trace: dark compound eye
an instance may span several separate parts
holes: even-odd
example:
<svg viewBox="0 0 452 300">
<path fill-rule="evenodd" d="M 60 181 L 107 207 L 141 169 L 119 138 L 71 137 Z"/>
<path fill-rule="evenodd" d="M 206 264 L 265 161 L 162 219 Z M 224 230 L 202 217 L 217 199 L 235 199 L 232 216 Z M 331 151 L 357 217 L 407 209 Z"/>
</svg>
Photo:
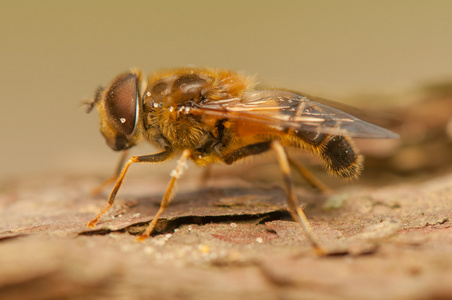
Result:
<svg viewBox="0 0 452 300">
<path fill-rule="evenodd" d="M 132 134 L 136 126 L 138 99 L 139 95 L 137 74 L 129 73 L 120 77 L 115 81 L 113 83 L 108 90 L 105 97 L 105 109 L 110 123 L 123 135 L 128 136 Z"/>
</svg>

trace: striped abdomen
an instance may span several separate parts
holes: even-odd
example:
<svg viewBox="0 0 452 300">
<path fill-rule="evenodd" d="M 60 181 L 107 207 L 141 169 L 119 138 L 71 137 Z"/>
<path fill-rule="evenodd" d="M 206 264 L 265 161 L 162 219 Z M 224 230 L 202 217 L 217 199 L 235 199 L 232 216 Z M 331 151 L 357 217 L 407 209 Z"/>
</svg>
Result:
<svg viewBox="0 0 452 300">
<path fill-rule="evenodd" d="M 296 136 L 298 137 L 311 146 L 314 152 L 317 152 L 322 159 L 323 164 L 327 171 L 331 173 L 336 174 L 344 178 L 355 178 L 359 176 L 362 169 L 362 157 L 358 152 L 352 142 L 351 139 L 344 136 L 338 136 L 325 134 L 321 134 L 313 132 L 296 132 Z"/>
</svg>

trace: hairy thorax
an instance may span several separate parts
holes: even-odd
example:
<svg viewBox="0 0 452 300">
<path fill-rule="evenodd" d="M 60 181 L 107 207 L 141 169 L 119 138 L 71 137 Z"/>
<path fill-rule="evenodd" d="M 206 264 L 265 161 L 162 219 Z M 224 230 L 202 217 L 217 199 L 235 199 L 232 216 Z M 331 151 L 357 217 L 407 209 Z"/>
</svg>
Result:
<svg viewBox="0 0 452 300">
<path fill-rule="evenodd" d="M 159 74 L 155 76 L 150 76 L 148 84 L 143 96 L 143 122 L 149 140 L 163 148 L 170 148 L 175 151 L 189 149 L 193 154 L 191 158 L 198 164 L 203 165 L 217 161 L 216 156 L 220 153 L 224 138 L 229 138 L 223 135 L 223 127 L 218 118 L 213 118 L 191 114 L 192 106 L 208 101 L 241 97 L 246 89 L 251 86 L 251 82 L 246 78 L 235 73 L 227 71 L 221 71 L 217 72 L 204 69 L 181 69 L 165 74 Z"/>
<path fill-rule="evenodd" d="M 184 115 L 173 107 L 167 107 L 155 108 L 146 107 L 145 112 L 144 125 L 146 129 L 150 140 L 159 146 L 164 147 L 169 146 L 175 150 L 192 149 L 196 148 L 197 146 L 209 130 L 209 128 L 191 116 Z"/>
</svg>

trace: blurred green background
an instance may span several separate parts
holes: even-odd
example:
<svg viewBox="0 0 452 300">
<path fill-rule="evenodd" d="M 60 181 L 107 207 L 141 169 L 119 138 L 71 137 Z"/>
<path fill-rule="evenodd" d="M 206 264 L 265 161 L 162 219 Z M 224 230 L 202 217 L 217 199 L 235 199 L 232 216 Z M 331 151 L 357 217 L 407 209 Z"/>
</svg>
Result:
<svg viewBox="0 0 452 300">
<path fill-rule="evenodd" d="M 256 76 L 263 85 L 293 89 L 340 101 L 351 95 L 368 94 L 396 95 L 428 82 L 452 78 L 452 1 L 174 1 L 2 1 L 0 3 L 0 98 L 2 111 L 0 120 L 1 152 L 0 179 L 5 180 L 28 174 L 39 174 L 63 172 L 71 174 L 111 174 L 118 156 L 106 146 L 98 130 L 98 118 L 96 113 L 86 115 L 80 105 L 82 100 L 91 98 L 99 85 L 106 85 L 119 73 L 134 67 L 141 67 L 145 74 L 157 69 L 192 65 L 236 69 Z M 140 153 L 153 153 L 153 149 L 139 148 Z"/>
</svg>

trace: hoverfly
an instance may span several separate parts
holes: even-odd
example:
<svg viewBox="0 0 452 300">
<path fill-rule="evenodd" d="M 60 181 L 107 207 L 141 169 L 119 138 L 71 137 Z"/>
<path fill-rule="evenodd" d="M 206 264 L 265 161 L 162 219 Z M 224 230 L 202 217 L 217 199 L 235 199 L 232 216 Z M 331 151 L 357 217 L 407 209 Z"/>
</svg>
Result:
<svg viewBox="0 0 452 300">
<path fill-rule="evenodd" d="M 320 254 L 322 250 L 303 211 L 298 205 L 290 173 L 290 159 L 286 156 L 285 148 L 296 148 L 313 153 L 319 156 L 327 172 L 346 178 L 355 178 L 361 173 L 362 159 L 350 138 L 396 138 L 396 134 L 327 105 L 316 102 L 298 94 L 283 90 L 256 90 L 251 79 L 232 71 L 194 68 L 183 68 L 151 74 L 147 81 L 143 80 L 141 72 L 135 70 L 122 74 L 115 78 L 108 88 L 98 90 L 94 100 L 89 103 L 88 113 L 96 106 L 100 114 L 100 129 L 108 144 L 113 150 L 124 151 L 142 141 L 148 141 L 162 150 L 158 154 L 131 156 L 110 181 L 116 181 L 107 203 L 87 226 L 93 228 L 108 209 L 113 205 L 117 193 L 130 166 L 135 163 L 160 162 L 175 157 L 179 157 L 176 168 L 171 172 L 171 179 L 161 202 L 160 208 L 142 235 L 136 239 L 142 240 L 150 236 L 159 218 L 171 200 L 171 192 L 188 159 L 201 166 L 217 163 L 231 164 L 244 158 L 271 150 L 275 151 L 284 179 L 289 211 L 294 220 L 301 224 L 309 241 Z M 317 181 L 302 169 L 302 174 L 315 186 Z"/>
</svg>

